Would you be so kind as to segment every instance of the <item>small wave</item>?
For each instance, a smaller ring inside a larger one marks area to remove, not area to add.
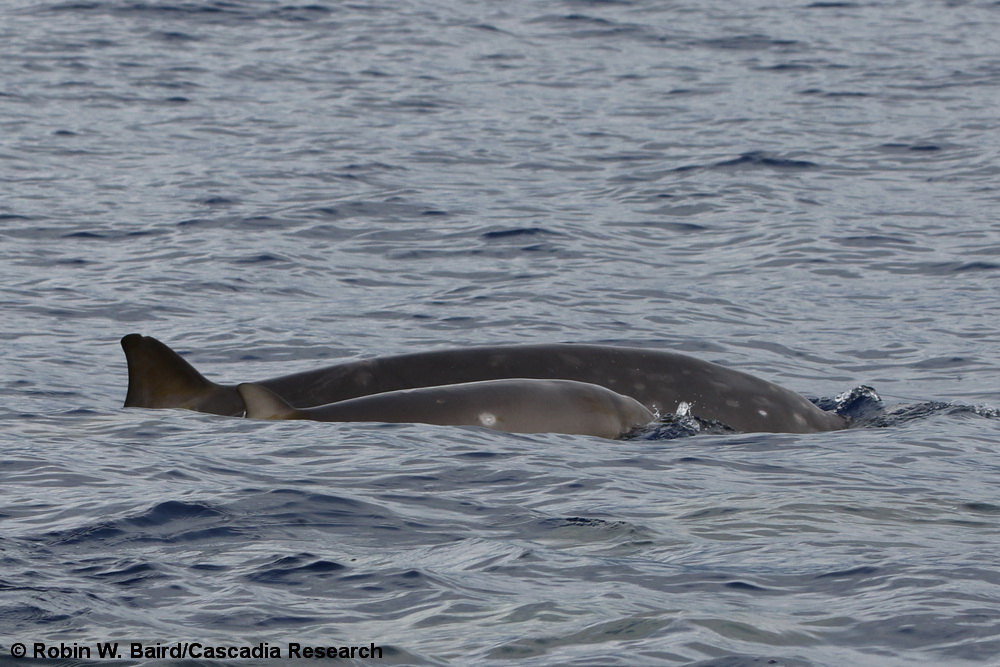
[[[329,560],[318,558],[311,554],[304,553],[293,556],[281,556],[260,567],[254,572],[246,576],[248,580],[261,583],[281,583],[287,585],[297,578],[310,579],[345,570],[347,566]]]
[[[883,428],[902,425],[913,421],[939,415],[959,415],[966,414],[991,419],[1000,419],[1000,410],[989,405],[970,405],[933,401],[929,401],[886,406],[883,400],[873,388],[863,385],[843,393],[834,398],[822,398],[812,401],[819,407],[825,410],[832,411],[850,419],[853,427]]]
[[[626,440],[670,440],[694,436],[699,434],[714,435],[731,434],[738,433],[737,430],[719,421],[705,419],[689,414],[679,413],[662,416],[656,421],[636,429],[622,438]]]
[[[729,167],[740,167],[744,166],[773,168],[778,169],[806,169],[818,167],[817,163],[809,161],[777,157],[761,151],[752,151],[742,154],[736,158],[716,163],[712,168]]]

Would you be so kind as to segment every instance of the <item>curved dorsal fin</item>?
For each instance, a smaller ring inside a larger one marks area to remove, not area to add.
[[[300,418],[300,413],[275,393],[259,385],[248,383],[244,383],[236,386],[245,407],[245,417],[253,419],[267,419],[272,420]]]
[[[218,385],[208,380],[168,346],[154,338],[133,333],[122,338],[121,344],[126,356],[128,367],[128,389],[123,407],[165,408],[184,408],[212,413],[236,415],[240,413],[242,407],[233,388]]]

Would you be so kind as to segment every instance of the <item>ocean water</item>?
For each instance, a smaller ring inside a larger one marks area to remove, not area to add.
[[[312,664],[290,646],[379,646],[382,657],[345,659],[346,664],[467,665],[1000,665],[1000,462],[998,292],[1000,285],[1000,51],[1000,5],[992,1],[760,2],[617,0],[276,2],[261,0],[21,0],[0,8],[0,421],[0,663],[70,665]],[[122,409],[127,371],[117,340],[131,331],[159,337],[215,381],[252,381],[356,358],[478,344],[588,342],[676,350],[753,373],[815,398],[872,385],[893,412],[881,426],[818,434],[706,434],[671,440],[619,441],[414,425],[266,423],[173,410]],[[168,649],[192,646],[278,649],[279,659],[171,658]],[[55,651],[33,662],[10,657],[17,644]],[[101,642],[119,642],[120,662],[97,655]],[[151,652],[131,660],[132,642]]]

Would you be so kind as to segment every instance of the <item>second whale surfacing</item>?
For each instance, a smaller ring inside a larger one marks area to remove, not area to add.
[[[295,408],[308,408],[391,391],[504,379],[561,379],[593,384],[634,399],[652,412],[673,413],[682,404],[688,404],[693,417],[720,422],[738,431],[804,433],[844,429],[849,422],[839,415],[821,410],[801,395],[752,375],[677,353],[645,349],[582,344],[540,344],[462,348],[414,353],[345,362],[314,370],[255,381]],[[235,385],[221,385],[208,380],[168,346],[152,337],[129,333],[121,341],[128,363],[129,384],[125,407],[184,408],[215,414],[237,416],[244,414],[244,403]]]
[[[279,396],[260,385],[245,382],[237,387],[245,406],[247,417],[259,419],[302,419],[331,422],[421,423],[456,426],[477,426],[513,433],[559,433],[575,435],[590,435],[614,439],[653,421],[656,415],[635,400],[599,386],[570,380],[501,379],[392,391],[354,398],[322,406],[300,409],[293,408]]]

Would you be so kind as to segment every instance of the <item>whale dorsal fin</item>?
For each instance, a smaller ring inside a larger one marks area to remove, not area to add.
[[[168,346],[154,338],[130,333],[121,340],[128,366],[128,389],[123,407],[165,408],[184,408],[221,414],[239,414],[241,406],[238,399],[231,387],[224,387],[208,380]]]
[[[236,386],[245,407],[245,417],[253,419],[261,419],[276,420],[301,418],[301,413],[276,394],[262,386],[251,383],[244,383]]]

